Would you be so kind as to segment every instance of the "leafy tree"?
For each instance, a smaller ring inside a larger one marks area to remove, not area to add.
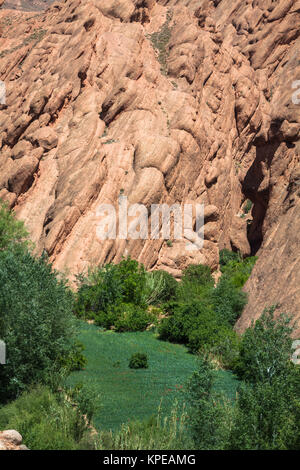
[[[240,289],[235,287],[229,279],[221,277],[215,289],[211,292],[211,296],[214,309],[220,323],[225,324],[223,323],[233,326],[237,320],[241,315],[244,308],[247,303],[247,294]]]
[[[261,317],[247,329],[242,338],[241,344],[240,355],[236,371],[241,378],[248,382],[255,383],[267,381],[271,383],[273,378],[284,373],[289,365],[292,348],[292,343],[291,334],[293,330],[291,323],[291,318],[282,314],[275,320],[274,315],[275,307],[265,310]]]
[[[240,388],[236,405],[236,413],[234,425],[229,441],[229,448],[233,449],[254,450],[273,450],[296,449],[300,449],[300,374],[292,364],[291,369],[289,373],[273,377],[272,382],[265,381],[244,385]]]
[[[300,445],[300,373],[299,366],[295,366],[290,360],[292,340],[290,335],[292,331],[291,320],[287,315],[280,315],[276,320],[274,316],[275,307],[264,311],[263,315],[245,332],[242,338],[239,361],[236,369],[239,375],[246,383],[240,388],[237,400],[235,422],[230,438],[229,447],[233,449],[298,449]]]
[[[149,305],[159,305],[165,303],[169,301],[176,296],[178,284],[176,280],[168,272],[161,270],[157,270],[146,274],[146,281],[145,285],[144,294],[145,303]]]
[[[24,226],[23,222],[17,221],[13,213],[8,210],[7,205],[0,200],[0,251],[10,249],[17,246],[26,247],[28,246],[27,237],[28,239],[28,234]]]
[[[0,251],[0,337],[5,341],[7,350],[7,364],[0,368],[0,402],[13,398],[25,389],[27,385],[39,382],[47,383],[52,373],[58,372],[61,367],[61,357],[70,353],[75,332],[74,318],[72,314],[73,296],[64,280],[59,279],[49,263],[43,258],[35,258],[30,253],[23,250],[19,251]]]
[[[32,450],[66,450],[89,449],[95,448],[92,435],[83,414],[90,416],[95,406],[95,395],[91,396],[85,388],[80,392],[74,391],[72,396],[67,398],[65,394],[58,394],[54,393],[47,387],[40,385],[25,392],[14,401],[0,408],[0,429],[16,429],[21,433],[24,443]]]
[[[199,359],[197,371],[193,374],[188,384],[187,391],[188,412],[189,418],[188,424],[193,438],[196,450],[221,450],[226,447],[232,423],[232,408],[222,396],[213,392],[214,376],[213,366],[205,356]]]

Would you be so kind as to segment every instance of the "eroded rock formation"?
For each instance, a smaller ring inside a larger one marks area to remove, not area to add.
[[[300,5],[299,0],[97,0],[68,0],[54,3],[46,12],[37,14],[0,10],[0,79],[6,83],[7,101],[0,109],[0,194],[26,223],[39,252],[46,250],[57,269],[76,274],[92,264],[119,260],[128,253],[145,264],[148,269],[162,268],[179,277],[183,267],[190,263],[206,263],[217,270],[219,249],[226,247],[241,251],[244,255],[258,253],[259,259],[246,288],[249,292],[249,303],[238,325],[241,330],[267,306],[278,303],[283,310],[299,315],[300,170],[299,166],[300,106],[295,82],[300,79],[299,37]],[[126,195],[130,204],[143,203],[149,210],[152,203],[205,203],[205,242],[202,250],[190,252],[185,249],[186,241],[140,240],[99,240],[96,235],[97,218],[96,211],[100,203],[116,203],[120,194]],[[245,207],[250,202],[250,212],[245,215]]]

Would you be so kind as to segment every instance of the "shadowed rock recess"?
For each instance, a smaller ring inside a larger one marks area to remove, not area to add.
[[[269,305],[280,304],[280,309],[299,317],[300,175],[300,107],[293,84],[300,79],[300,0],[67,0],[53,3],[46,11],[30,12],[5,9],[5,3],[0,11],[0,79],[6,83],[7,100],[0,110],[0,197],[7,201],[20,219],[24,220],[39,253],[46,250],[57,269],[73,274],[85,270],[90,264],[119,261],[124,254],[129,254],[145,264],[148,269],[165,269],[179,278],[182,268],[191,263],[206,263],[217,271],[219,249],[230,248],[245,255],[256,254],[260,257],[245,288],[249,293],[249,303],[237,325],[240,332]],[[129,204],[140,203],[150,206],[159,203],[205,203],[205,244],[200,252],[185,251],[186,241],[140,240],[98,240],[96,234],[96,210],[100,203],[116,203],[120,194],[127,195]],[[7,5],[21,6],[51,4],[51,2],[9,1]]]

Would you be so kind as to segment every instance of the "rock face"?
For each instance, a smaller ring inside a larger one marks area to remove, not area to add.
[[[0,0],[0,7],[2,3],[3,4],[2,8],[5,9],[9,9],[27,11],[39,11],[44,10],[55,0]]]
[[[5,430],[7,431],[0,432],[0,450],[28,450],[28,448],[23,444],[22,443],[22,437],[17,431],[13,430]]]
[[[0,78],[6,85],[6,104],[0,108],[0,197],[6,199],[19,217],[25,221],[39,252],[47,251],[56,268],[74,274],[84,270],[91,264],[119,261],[124,254],[130,254],[151,269],[166,269],[177,277],[188,263],[206,263],[217,271],[219,249],[226,247],[241,251],[245,255],[258,253],[259,260],[246,287],[249,293],[249,303],[237,327],[242,330],[268,306],[280,303],[281,309],[299,316],[300,171],[299,167],[300,135],[300,77],[299,38],[300,0],[105,0],[68,0],[54,3],[46,12],[37,14],[0,10]],[[186,240],[176,240],[171,243],[161,240],[99,240],[96,233],[98,204],[116,204],[120,195],[127,195],[129,204],[142,203],[150,210],[151,204],[205,204],[205,241],[202,251],[186,251]],[[243,213],[250,200],[252,207],[248,214]]]

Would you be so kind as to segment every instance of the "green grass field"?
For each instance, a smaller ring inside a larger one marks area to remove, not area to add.
[[[188,379],[197,367],[197,357],[188,353],[184,346],[169,343],[158,340],[155,334],[151,332],[125,333],[117,333],[109,331],[104,332],[96,326],[81,322],[79,340],[86,346],[85,354],[88,360],[85,370],[73,373],[68,381],[71,386],[77,383],[90,384],[98,389],[101,399],[101,409],[93,421],[98,430],[118,429],[122,423],[134,420],[144,420],[155,415],[162,399],[162,408],[165,413],[169,411],[176,398],[181,403],[183,399],[183,390]],[[216,388],[223,391],[230,397],[234,396],[238,382],[230,372],[219,371],[216,384]],[[149,358],[149,368],[142,370],[133,370],[128,367],[130,356],[136,352],[145,352]]]

